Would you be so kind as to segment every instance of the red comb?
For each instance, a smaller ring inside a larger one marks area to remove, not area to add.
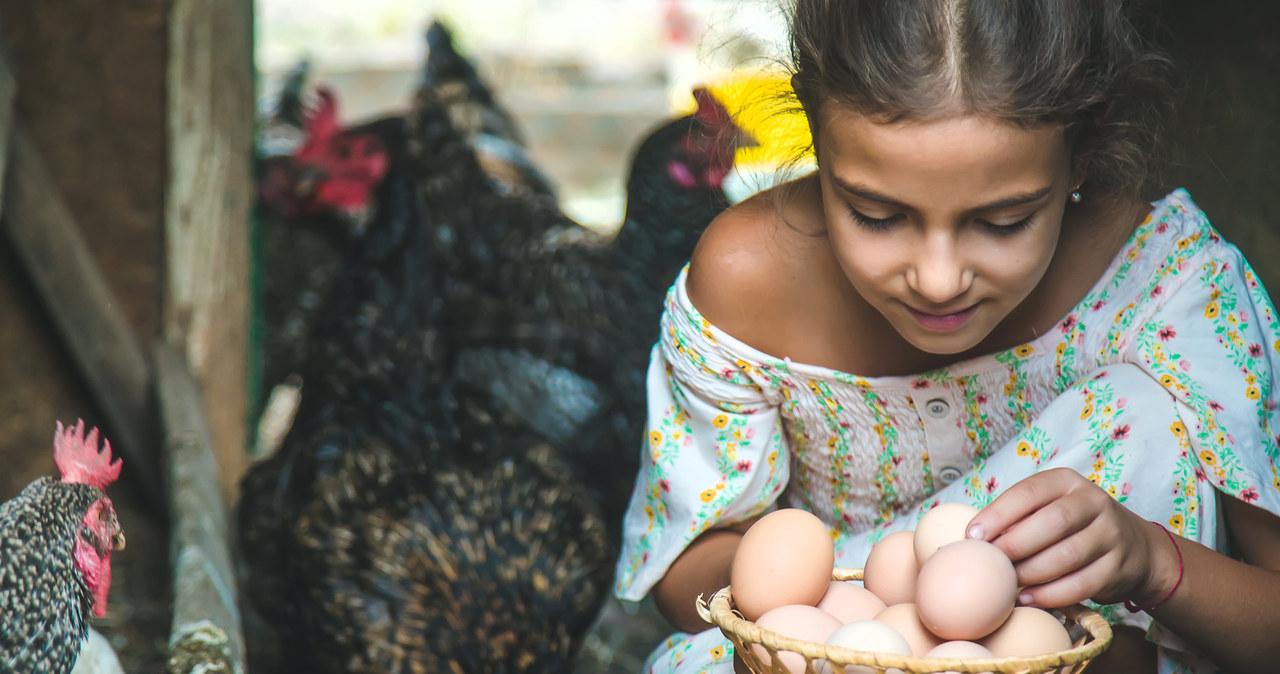
[[[727,122],[730,116],[727,108],[713,96],[710,90],[705,87],[697,87],[693,92],[698,108],[694,115],[701,122],[711,125]]]
[[[76,426],[64,430],[62,423],[58,421],[54,441],[54,459],[64,483],[84,483],[103,489],[118,478],[122,468],[121,460],[117,458],[113,461],[109,442],[103,439],[102,452],[98,451],[98,428],[93,428],[85,435],[83,420],[78,420]]]
[[[322,86],[317,88],[318,102],[315,107],[307,111],[304,121],[305,138],[304,142],[294,156],[300,159],[308,159],[327,143],[339,130],[336,95],[331,89]]]

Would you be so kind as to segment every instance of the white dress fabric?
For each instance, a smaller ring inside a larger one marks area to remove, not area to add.
[[[1184,190],[1177,190],[1158,202],[1086,297],[1049,332],[1026,344],[916,376],[864,377],[768,356],[736,340],[705,320],[687,299],[683,272],[668,294],[660,341],[653,350],[648,377],[647,439],[626,521],[614,592],[623,600],[641,600],[691,541],[710,527],[737,522],[775,507],[802,507],[826,521],[836,546],[838,566],[862,567],[871,545],[889,532],[914,528],[921,514],[940,502],[963,502],[981,508],[1008,486],[1042,469],[1065,465],[1086,476],[1138,514],[1188,538],[1230,555],[1215,498],[1217,491],[1280,514],[1280,455],[1276,437],[1280,331],[1274,307],[1238,249],[1222,240]],[[672,636],[649,657],[649,672],[732,672],[732,645],[717,629]],[[1132,614],[1117,606],[1094,607],[1112,622],[1138,626],[1159,646],[1161,672],[1214,672],[1144,613]]]

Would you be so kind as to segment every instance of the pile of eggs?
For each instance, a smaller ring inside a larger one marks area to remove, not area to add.
[[[942,504],[923,515],[916,529],[887,535],[871,549],[863,571],[863,583],[831,580],[835,552],[827,527],[815,515],[799,509],[780,509],[761,518],[744,535],[731,566],[730,591],[737,611],[761,627],[792,638],[855,650],[934,658],[981,658],[1028,657],[1069,649],[1072,643],[1066,629],[1053,614],[1037,608],[1015,606],[1018,589],[1014,568],[1008,557],[990,542],[965,539],[965,530],[977,510],[965,504]],[[779,651],[780,663],[793,674],[807,671],[804,658],[797,653]],[[757,644],[754,654],[768,666],[772,662],[767,652]],[[872,670],[849,665],[845,674]],[[833,671],[824,662],[818,671]]]

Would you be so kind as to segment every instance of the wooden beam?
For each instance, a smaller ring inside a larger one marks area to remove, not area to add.
[[[109,421],[113,442],[127,463],[127,472],[137,478],[145,494],[156,505],[163,503],[154,442],[150,365],[133,329],[118,309],[119,304],[98,268],[35,147],[19,121],[11,119],[8,158],[3,197],[3,228],[32,280],[88,386]]]
[[[173,602],[169,668],[170,674],[187,674],[191,672],[244,672],[244,649],[234,570],[230,549],[230,529],[227,505],[219,488],[219,471],[199,389],[179,346],[164,343],[156,348],[157,393],[164,436],[163,442],[171,518],[171,548],[173,552]]]

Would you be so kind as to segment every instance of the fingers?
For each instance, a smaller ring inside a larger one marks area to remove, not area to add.
[[[969,524],[967,534],[970,539],[993,541],[1008,531],[1015,525],[1071,491],[1076,481],[1083,478],[1069,469],[1057,468],[1035,474],[1014,484],[978,513]],[[1022,558],[1010,556],[1015,560]]]
[[[1098,589],[1107,583],[1114,572],[1115,562],[1112,555],[1108,554],[1100,557],[1068,574],[1060,576],[1049,582],[1024,588],[1019,594],[1018,600],[1020,604],[1044,608],[1055,608],[1075,604],[1098,595]]]
[[[1048,583],[1062,577],[1066,577],[1095,563],[1114,550],[1114,538],[1110,533],[1113,529],[1103,522],[1094,521],[1081,529],[1057,540],[1051,541],[1035,552],[1015,564],[1018,584],[1022,586],[1034,586]]]

